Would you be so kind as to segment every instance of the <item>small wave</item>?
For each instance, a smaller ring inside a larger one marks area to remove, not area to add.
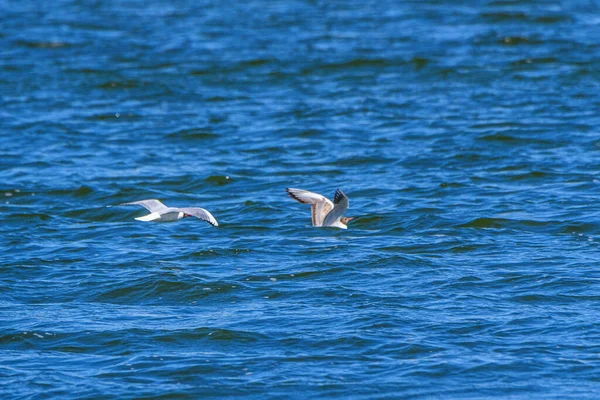
[[[512,300],[519,303],[553,303],[562,302],[561,296],[552,295],[534,294],[529,294],[523,295],[513,297]]]
[[[234,181],[233,180],[230,176],[226,175],[213,175],[209,177],[204,179],[204,182],[211,185],[218,186],[222,186],[230,184]]]
[[[591,233],[599,231],[599,225],[594,223],[583,223],[585,222],[577,223],[570,222],[563,225],[559,228],[559,233],[568,234],[574,234]]]
[[[522,36],[506,36],[499,40],[500,45],[501,44],[508,45],[512,46],[530,43],[530,39],[526,37]]]
[[[473,252],[481,249],[482,248],[487,247],[484,245],[461,245],[450,248],[451,252],[456,254]]]
[[[311,138],[319,136],[323,136],[327,133],[322,130],[316,129],[307,129],[309,130],[304,130],[299,133],[298,136],[304,138]]]
[[[186,140],[202,141],[207,140],[211,140],[215,139],[220,136],[214,133],[210,128],[192,128],[190,129],[184,129],[175,131],[167,134],[167,138],[178,138]]]
[[[516,220],[501,218],[491,218],[483,217],[481,218],[477,218],[465,224],[457,226],[464,228],[489,228],[498,229],[512,227],[517,228],[527,229],[545,227],[557,223],[554,221],[520,220]]]
[[[245,331],[216,328],[201,327],[201,328],[182,330],[164,331],[157,333],[153,331],[152,336],[155,340],[172,343],[175,342],[196,342],[203,339],[205,340],[224,341],[241,342],[243,343],[254,342],[268,338],[264,335],[259,333]]]
[[[524,145],[529,144],[552,145],[556,142],[547,139],[543,139],[536,137],[529,137],[525,138],[508,134],[504,132],[496,132],[498,133],[489,134],[478,137],[478,141],[479,140],[490,142],[503,142],[501,143]],[[484,126],[480,126],[479,128],[484,128]],[[524,128],[519,128],[522,130]]]
[[[206,297],[221,294],[226,294],[234,291],[240,289],[241,285],[224,282],[206,282],[195,280],[191,280],[181,281],[173,274],[162,273],[160,276],[149,276],[131,281],[126,281],[115,284],[114,282],[110,283],[104,291],[94,294],[94,300],[99,301],[113,303],[130,303],[135,302],[140,303],[151,302],[159,300],[161,303],[165,301],[175,301],[178,303],[196,301]]]
[[[439,184],[440,189],[441,188],[462,188],[468,186],[464,184],[459,182],[443,182]]]
[[[558,59],[554,57],[542,57],[538,58],[526,58],[520,59],[516,61],[511,62],[511,66],[515,67],[518,66],[528,65],[545,64],[554,64],[558,63]]]
[[[5,216],[5,220],[10,221],[17,221],[36,220],[47,221],[53,218],[52,216],[47,214],[41,213],[13,213],[15,214],[10,214]]]
[[[230,256],[235,256],[240,254],[253,252],[251,249],[241,248],[234,248],[230,249],[211,249],[193,252],[188,256],[198,258],[217,257]]]
[[[535,22],[543,24],[553,24],[558,23],[571,22],[573,21],[572,17],[566,14],[551,14],[553,15],[548,15],[536,17],[534,19]]]
[[[489,218],[483,217],[481,218],[477,218],[465,224],[459,225],[459,227],[466,228],[504,228],[509,221],[509,220],[505,219],[495,218]]]
[[[361,226],[365,225],[366,226],[370,225],[381,224],[386,221],[386,218],[382,216],[376,215],[369,215],[365,216],[355,216],[356,220],[352,221],[351,222],[352,225],[357,225]]]
[[[529,19],[529,15],[524,12],[484,12],[480,14],[482,18],[487,19],[494,22],[519,21],[525,21]]]
[[[18,40],[15,44],[25,47],[30,48],[51,49],[64,48],[73,46],[72,44],[64,42],[44,41],[34,41]]]
[[[135,80],[129,80],[125,81],[110,81],[97,85],[98,88],[103,89],[129,89],[136,88],[141,86],[139,82]]]
[[[140,115],[132,113],[128,113],[122,114],[118,112],[114,113],[95,114],[84,118],[91,121],[117,121],[122,118],[130,120],[137,120],[135,119],[141,120],[142,118]]]
[[[48,192],[49,195],[54,196],[63,196],[67,195],[79,198],[86,197],[91,194],[94,193],[94,189],[85,185],[83,185],[75,189],[66,189],[52,190]]]
[[[426,58],[418,57],[414,57],[411,61],[411,63],[415,66],[417,70],[420,69],[424,68],[426,66],[430,63],[430,59]]]
[[[395,65],[396,63],[387,59],[379,58],[373,58],[371,59],[365,58],[363,59],[355,59],[342,62],[318,64],[304,69],[299,73],[302,75],[312,75],[319,72],[326,71],[332,71],[336,72],[341,71],[348,71],[360,69],[364,69],[383,68]],[[406,64],[403,60],[402,64]]]
[[[540,171],[530,171],[525,173],[511,176],[508,179],[515,181],[529,180],[536,179],[536,180],[551,177],[555,175],[556,174]]]
[[[370,164],[378,165],[385,164],[389,163],[389,164],[393,163],[398,160],[387,158],[373,156],[354,156],[356,157],[351,157],[339,160],[340,161],[335,162],[335,166],[352,166],[354,167],[358,165],[372,165]]]

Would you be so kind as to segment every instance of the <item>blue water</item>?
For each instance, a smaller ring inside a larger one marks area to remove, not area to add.
[[[0,0],[0,398],[6,399],[159,398],[296,398],[411,399],[430,398],[597,399],[600,392],[600,210],[598,203],[600,188],[600,4],[590,1],[318,1],[86,1],[23,2]],[[312,228],[309,208],[286,196],[285,187],[299,187],[329,196],[339,187],[350,196],[349,216],[357,217],[346,230]],[[172,206],[202,206],[221,222],[218,228],[190,218],[169,225],[134,221],[146,212],[142,208],[105,206],[155,197]]]

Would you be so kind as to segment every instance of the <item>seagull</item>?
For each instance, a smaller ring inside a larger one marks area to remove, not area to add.
[[[218,226],[218,222],[210,212],[202,208],[196,207],[180,208],[168,207],[158,200],[154,199],[149,199],[138,201],[119,204],[119,206],[128,205],[138,205],[143,207],[150,211],[150,214],[141,217],[135,218],[135,220],[149,222],[171,222],[180,220],[186,217],[195,217],[203,220],[214,226]]]
[[[355,217],[344,217],[343,215],[349,206],[349,200],[346,194],[340,189],[336,190],[333,203],[328,199],[322,195],[301,189],[291,188],[287,188],[286,191],[291,197],[303,204],[311,204],[312,216],[312,224],[316,227],[335,227],[343,229],[347,229],[347,223],[351,220]]]

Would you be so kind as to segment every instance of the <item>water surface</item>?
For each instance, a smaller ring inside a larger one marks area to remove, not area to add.
[[[600,369],[600,275],[598,268],[600,126],[600,9],[595,2],[505,1],[468,2],[316,1],[227,2],[193,1],[112,1],[0,2],[0,225],[0,393],[3,398],[322,398],[388,399],[395,398],[598,398]],[[286,196],[285,187],[305,188],[332,197],[336,187],[350,195],[349,215],[357,217],[347,231],[311,228],[309,209]],[[192,218],[168,225],[135,222],[144,209],[105,206],[155,197],[173,206],[203,206],[221,222],[217,229]]]

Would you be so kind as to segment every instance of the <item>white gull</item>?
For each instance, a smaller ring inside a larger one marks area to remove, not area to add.
[[[301,189],[291,188],[287,188],[286,191],[291,197],[303,204],[311,204],[312,216],[312,224],[316,227],[335,227],[343,229],[347,229],[347,224],[354,217],[344,217],[343,215],[349,207],[349,200],[346,194],[338,188],[335,193],[333,202],[322,195]]]
[[[168,207],[158,200],[154,199],[148,199],[139,201],[125,203],[119,204],[119,206],[128,205],[138,205],[143,207],[150,211],[150,214],[136,218],[135,219],[139,221],[152,222],[171,222],[180,220],[186,217],[195,217],[203,220],[214,226],[218,226],[218,222],[210,212],[202,208],[196,207],[188,207],[184,208]]]

